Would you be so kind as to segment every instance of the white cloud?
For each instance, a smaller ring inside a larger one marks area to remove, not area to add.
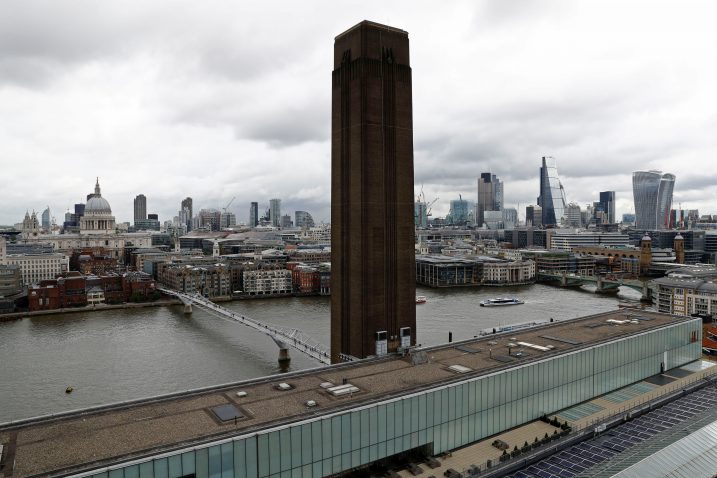
[[[538,193],[538,171],[541,155],[555,156],[570,200],[583,204],[596,200],[598,190],[617,190],[618,213],[630,212],[632,170],[658,168],[676,174],[675,203],[716,213],[717,187],[705,174],[717,152],[717,100],[716,31],[711,24],[717,10],[712,2],[563,2],[557,1],[473,2],[290,2],[254,3],[213,0],[207,2],[131,1],[115,5],[87,0],[8,0],[0,4],[0,160],[5,182],[0,224],[17,223],[27,209],[41,209],[49,204],[60,223],[65,209],[91,192],[97,175],[119,221],[132,219],[132,198],[141,192],[148,197],[148,209],[164,220],[175,215],[182,197],[193,196],[196,208],[224,206],[236,195],[232,208],[245,221],[250,200],[265,205],[271,197],[282,197],[284,211],[307,210],[318,220],[330,218],[330,82],[333,36],[365,18],[398,26],[409,31],[413,72],[415,167],[417,192],[421,183],[428,198],[439,197],[434,214],[446,214],[449,201],[459,195],[474,199],[476,176],[488,169],[505,180],[507,204],[533,204]]]

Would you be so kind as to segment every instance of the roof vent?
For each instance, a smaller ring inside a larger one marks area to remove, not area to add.
[[[237,398],[238,397],[245,397],[247,396],[247,392],[243,391],[240,391],[236,393]]]
[[[316,401],[312,400],[308,400],[305,404],[305,405],[310,408],[318,406],[317,405]]]
[[[452,365],[447,368],[450,370],[457,373],[467,373],[472,371],[472,369],[471,368],[460,365]]]
[[[332,387],[327,389],[327,392],[336,397],[347,395],[360,391],[359,388],[349,383]]]
[[[324,382],[320,384],[320,387],[323,389],[328,389],[335,386],[334,385],[334,384],[330,382]]]
[[[277,384],[275,388],[279,390],[284,391],[290,390],[293,388],[290,384],[283,382],[278,384]]]

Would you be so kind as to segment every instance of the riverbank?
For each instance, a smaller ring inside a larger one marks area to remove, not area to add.
[[[151,302],[113,304],[101,304],[89,305],[82,307],[64,308],[58,309],[27,312],[17,312],[9,314],[4,314],[0,315],[0,322],[18,320],[28,317],[32,317],[86,312],[122,309],[131,309],[177,305],[182,305],[181,301],[177,299],[160,299]]]

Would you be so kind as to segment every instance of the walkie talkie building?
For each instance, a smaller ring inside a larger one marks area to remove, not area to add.
[[[675,179],[674,175],[668,173],[664,174],[660,171],[652,170],[650,171],[637,171],[633,173],[633,189],[636,224],[636,229],[664,229],[668,227]]]

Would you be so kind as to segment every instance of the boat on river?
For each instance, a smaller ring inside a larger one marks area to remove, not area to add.
[[[518,299],[513,297],[514,298],[497,298],[484,300],[480,302],[480,306],[502,306],[513,305],[524,304],[524,302]]]
[[[416,304],[420,304],[428,302],[426,296],[416,296]]]

